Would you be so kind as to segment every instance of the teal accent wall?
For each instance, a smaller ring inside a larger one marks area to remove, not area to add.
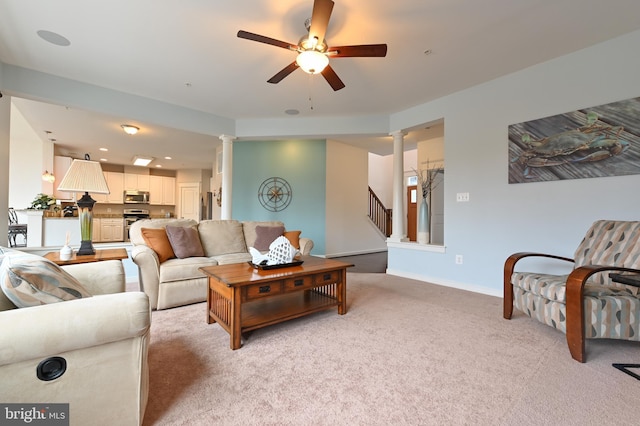
[[[278,220],[283,222],[288,230],[302,230],[301,237],[311,238],[314,242],[313,255],[325,255],[325,232],[326,168],[326,140],[284,140],[282,141],[237,141],[233,143],[233,169],[232,218],[239,220]],[[263,181],[272,177],[278,177],[286,180],[291,185],[293,197],[290,205],[284,210],[277,212],[268,211],[259,203],[258,190]]]

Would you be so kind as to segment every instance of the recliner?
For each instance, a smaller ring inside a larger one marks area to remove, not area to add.
[[[580,362],[586,362],[585,339],[603,338],[640,341],[640,288],[613,281],[610,273],[640,274],[640,221],[624,221],[600,220],[593,223],[575,252],[574,259],[549,254],[526,252],[516,253],[507,258],[504,267],[504,300],[503,315],[506,320],[512,317],[513,307],[530,316],[565,333],[570,352],[573,358]],[[541,272],[517,272],[514,267],[522,259],[535,256],[575,263],[574,268],[569,275],[558,275]]]
[[[79,281],[94,296],[86,298],[17,309],[0,289],[0,400],[4,403],[68,403],[70,407],[70,423],[80,425],[96,424],[123,425],[142,424],[148,396],[148,350],[151,318],[148,297],[144,292],[125,292],[125,276],[122,261],[112,260],[61,267]]]

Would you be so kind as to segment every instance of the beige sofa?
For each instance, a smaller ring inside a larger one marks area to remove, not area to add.
[[[130,239],[133,246],[131,254],[133,260],[139,268],[139,279],[142,290],[148,295],[152,309],[163,309],[205,301],[207,296],[207,279],[198,268],[220,264],[242,263],[252,260],[247,247],[253,247],[257,236],[256,227],[285,226],[281,221],[263,221],[207,220],[199,222],[188,219],[145,219],[133,223],[130,229]],[[161,263],[156,252],[147,245],[141,231],[143,228],[150,229],[166,228],[167,225],[196,228],[204,251],[204,256],[168,259]],[[300,238],[300,254],[309,255],[313,247],[313,240],[306,238]]]
[[[146,294],[139,292],[125,292],[125,276],[122,262],[113,260],[62,267],[78,280],[93,296],[84,298],[18,309],[0,290],[0,400],[4,403],[68,403],[70,407],[70,424],[83,425],[95,424],[124,425],[142,424],[148,393],[148,368],[147,359],[150,325],[150,310]],[[45,381],[37,377],[37,366],[44,360],[51,362],[51,357],[62,357],[66,362],[66,372],[56,379]]]

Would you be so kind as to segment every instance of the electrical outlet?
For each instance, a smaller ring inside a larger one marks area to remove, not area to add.
[[[165,210],[163,209],[161,209],[161,213],[164,214],[165,212]]]
[[[456,201],[459,202],[468,202],[469,200],[469,193],[467,192],[463,193],[457,193],[456,196]]]
[[[456,255],[455,258],[455,263],[460,265],[463,264],[463,255]]]
[[[107,208],[107,213],[111,213],[111,208]]]

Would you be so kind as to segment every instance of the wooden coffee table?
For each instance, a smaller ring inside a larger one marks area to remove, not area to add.
[[[302,265],[270,270],[260,270],[247,263],[211,266],[199,269],[208,276],[207,309],[207,320],[209,324],[217,322],[230,334],[230,347],[235,350],[240,348],[242,333],[335,307],[340,315],[346,314],[346,268],[354,265],[348,263],[310,256],[304,256]]]

